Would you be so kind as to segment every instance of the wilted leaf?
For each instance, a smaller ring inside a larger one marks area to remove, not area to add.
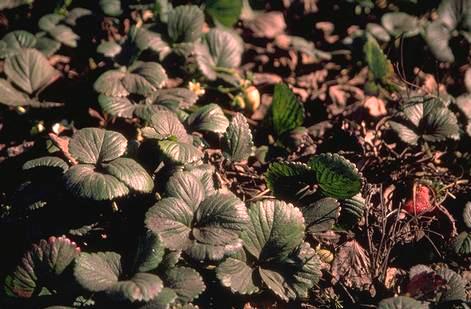
[[[453,243],[453,246],[455,253],[459,255],[466,256],[471,254],[471,235],[469,232],[463,231],[456,238]]]
[[[34,49],[21,49],[18,53],[6,59],[4,66],[5,73],[12,82],[27,93],[30,94],[47,86],[57,78],[59,73],[51,66],[43,54]]]
[[[232,119],[224,135],[222,148],[224,152],[224,156],[229,160],[234,161],[243,161],[248,159],[252,152],[254,145],[251,131],[247,122],[246,118],[241,113],[237,113]]]
[[[361,290],[368,289],[372,282],[371,275],[369,271],[370,267],[370,259],[368,253],[356,240],[350,240],[341,246],[335,256],[332,266],[332,272],[335,282],[340,280],[348,287],[356,288]]]
[[[220,133],[224,133],[229,125],[229,121],[225,115],[223,111],[219,105],[213,103],[206,105],[199,108],[197,110],[190,114],[186,121],[189,127],[194,131],[198,131]]]

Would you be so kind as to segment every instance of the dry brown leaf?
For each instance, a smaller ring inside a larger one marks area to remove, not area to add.
[[[385,106],[385,102],[381,99],[373,96],[372,97],[368,97],[364,102],[363,106],[367,109],[368,109],[370,115],[374,117],[378,117],[387,115],[387,111]]]
[[[347,287],[363,290],[369,290],[372,283],[371,275],[369,270],[370,260],[368,253],[356,240],[350,240],[342,245],[336,253],[332,266],[333,284],[335,284],[340,281]]]
[[[282,78],[279,75],[270,73],[254,73],[253,76],[253,81],[254,85],[258,86],[259,85],[271,85],[276,84],[282,82]]]
[[[329,43],[332,44],[338,41],[340,36],[331,34],[334,32],[335,28],[334,24],[331,22],[326,21],[322,21],[315,24],[315,28],[320,30],[323,32],[324,36],[324,40]]]
[[[333,104],[330,104],[326,109],[333,115],[337,115],[343,112],[346,106],[349,99],[352,98],[358,101],[362,101],[364,98],[364,92],[359,88],[354,86],[348,85],[342,84],[344,85],[336,85],[329,87],[328,94],[331,99]]]
[[[273,11],[257,15],[254,18],[244,22],[244,25],[252,31],[254,37],[262,37],[271,39],[284,32],[286,25],[283,14],[280,12]]]

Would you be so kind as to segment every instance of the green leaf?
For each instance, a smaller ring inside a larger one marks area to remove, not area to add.
[[[196,61],[201,72],[210,80],[214,80],[218,77],[218,73],[221,69],[225,72],[239,67],[241,63],[241,59],[244,49],[242,40],[235,34],[229,31],[216,28],[213,28],[203,36],[203,42],[195,45]]]
[[[149,273],[136,273],[130,280],[122,281],[118,282],[110,288],[105,291],[109,294],[119,299],[126,299],[132,302],[139,301],[139,302],[144,301],[145,302],[149,301],[153,299],[160,293],[163,288],[163,282],[157,275]]]
[[[275,87],[271,108],[271,115],[273,123],[273,130],[278,137],[302,125],[304,121],[304,109],[303,105],[289,88],[286,84],[276,84]]]
[[[457,118],[438,98],[426,96],[424,97],[413,97],[403,105],[402,112],[393,120],[389,122],[393,130],[397,132],[401,140],[412,145],[416,145],[420,139],[429,142],[439,142],[448,139],[459,139],[459,128]]]
[[[121,6],[121,0],[99,0],[99,4],[103,12],[107,15],[115,17],[116,16],[120,16],[123,12]]]
[[[145,223],[148,228],[159,236],[166,247],[173,250],[184,250],[191,246],[190,234],[191,232],[191,224],[193,217],[193,210],[181,199],[173,197],[169,197],[161,200],[147,211]]]
[[[302,208],[304,218],[305,218],[307,228],[310,233],[315,233],[324,232],[331,229],[335,223],[340,213],[340,208],[339,204],[336,199],[327,197],[329,198],[323,198],[313,203],[306,207]]]
[[[28,105],[29,100],[30,100],[28,96],[21,92],[15,89],[8,81],[4,79],[0,79],[0,103],[5,104],[9,106],[23,106]]]
[[[108,163],[102,165],[103,169],[109,174],[115,177],[125,184],[134,191],[148,193],[152,192],[154,186],[154,182],[145,169],[132,159],[128,158],[118,158]]]
[[[186,88],[171,88],[169,89],[161,89],[156,91],[146,98],[146,103],[162,105],[172,109],[180,108],[181,109],[186,109],[194,105],[198,99],[198,96],[193,92]]]
[[[215,20],[226,27],[230,28],[237,22],[241,13],[242,9],[242,0],[207,0],[205,9],[208,14]]]
[[[383,42],[389,42],[391,38],[390,37],[389,33],[380,25],[375,23],[368,23],[366,26],[366,30],[376,39]]]
[[[323,193],[327,196],[344,199],[346,198],[350,198],[360,192],[362,184],[362,178],[354,164],[338,154],[327,153],[314,156],[308,163],[309,167],[315,172],[317,181]]]
[[[42,287],[48,287],[52,289],[56,288],[60,290],[60,286],[55,286],[54,284],[56,277],[60,276],[79,254],[80,250],[75,243],[64,237],[51,237],[47,240],[41,240],[38,244],[34,244],[31,250],[26,253],[20,263],[16,268],[14,272],[6,277],[4,288],[7,295],[15,297],[28,298],[39,292]]]
[[[222,110],[220,106],[214,103],[212,103],[207,105],[200,107],[189,116],[186,121],[193,131],[198,131],[220,133],[224,133],[229,125],[229,121]]]
[[[401,12],[390,12],[392,13],[387,13],[382,16],[381,21],[383,26],[392,36],[397,37],[402,35],[405,37],[411,37],[416,35],[420,33],[421,29],[418,18],[409,14]]]
[[[454,301],[461,300],[466,301],[466,291],[465,287],[467,283],[461,276],[452,270],[446,268],[442,268],[435,272],[439,275],[439,276],[446,280],[446,290],[440,293],[439,294],[439,302]]]
[[[46,57],[50,57],[60,49],[61,45],[60,43],[54,40],[44,36],[40,36],[42,37],[37,37],[37,42],[35,46],[35,48],[45,55]]]
[[[232,119],[224,135],[222,146],[223,151],[226,158],[231,161],[243,161],[248,159],[252,153],[252,149],[254,146],[252,135],[250,128],[244,115],[238,112]]]
[[[4,71],[7,76],[13,83],[26,92],[30,94],[45,87],[51,83],[57,78],[59,74],[49,63],[45,56],[35,49],[22,49],[16,54],[6,59],[4,66]]]
[[[177,294],[172,289],[165,287],[164,287],[160,293],[153,299],[142,306],[138,308],[141,309],[168,309],[170,308],[170,304],[174,303],[177,298]]]
[[[128,72],[122,80],[123,85],[130,93],[134,93],[142,95],[147,95],[156,90],[163,87],[168,78],[164,69],[161,65],[155,62],[146,62],[137,61],[133,65],[129,67]]]
[[[179,198],[182,200],[195,211],[203,200],[205,199],[205,189],[201,181],[195,176],[190,172],[177,172],[171,176],[166,185],[166,191],[170,196]]]
[[[50,156],[46,156],[44,157],[43,157],[27,161],[23,166],[22,169],[25,170],[30,170],[39,167],[53,167],[62,169],[63,173],[67,171],[69,167],[67,163],[63,160],[61,158]]]
[[[390,78],[394,72],[394,70],[391,63],[382,50],[375,39],[370,35],[368,35],[363,50],[365,56],[365,60],[372,75],[375,80],[380,81],[384,81]]]
[[[449,45],[449,41],[451,38],[451,34],[449,29],[438,20],[429,24],[425,29],[424,37],[426,42],[430,49],[433,55],[440,61],[452,63],[456,60],[452,50]]]
[[[151,121],[152,116],[161,112],[165,112],[172,111],[167,108],[167,107],[159,105],[141,104],[136,104],[135,107],[134,114],[138,117],[142,119],[145,123],[150,123]],[[143,127],[143,132],[148,129],[146,126],[144,129]],[[150,135],[149,138],[151,138]]]
[[[110,200],[127,195],[129,192],[129,188],[122,182],[113,176],[100,173],[95,171],[95,166],[86,164],[79,164],[71,167],[65,174],[65,185],[68,191],[77,196],[84,198],[89,198],[95,200]]]
[[[109,114],[113,116],[127,118],[132,118],[134,111],[136,107],[128,98],[124,97],[119,97],[107,96],[101,93],[98,97],[98,102],[104,113]]]
[[[202,278],[198,272],[192,268],[188,267],[175,267],[166,272],[165,278],[165,282],[167,287],[172,289],[178,296],[177,300],[183,303],[189,302],[198,297],[206,288]]]
[[[69,151],[71,155],[81,163],[92,164],[111,161],[123,155],[126,150],[127,144],[126,138],[121,134],[117,132],[96,128],[85,128],[76,132],[70,140],[69,145]]]
[[[168,34],[173,43],[191,42],[195,42],[201,37],[204,23],[204,14],[198,6],[192,5],[182,5],[168,12],[168,20],[167,22]]]
[[[427,305],[418,301],[413,298],[405,296],[398,296],[396,297],[392,297],[384,299],[378,304],[378,309],[424,309],[429,308]]]
[[[48,32],[55,27],[56,27],[59,22],[64,19],[64,16],[59,14],[46,14],[41,17],[38,22],[38,27],[42,30],[46,32]]]
[[[30,48],[34,48],[36,44],[37,41],[35,36],[29,32],[22,30],[18,30],[10,32],[3,37],[2,41],[6,43],[8,47],[9,48],[13,49]]]
[[[35,0],[4,0],[0,2],[0,10],[9,9],[15,8],[24,5],[30,4]]]
[[[111,288],[117,283],[122,272],[121,260],[121,256],[114,252],[100,252],[96,253],[81,253],[79,257],[76,260],[74,271],[75,278],[80,285],[86,289],[95,292],[104,291]]]
[[[140,239],[136,254],[136,259],[137,271],[142,272],[148,272],[153,270],[157,268],[162,261],[164,256],[165,251],[161,241],[156,235],[149,231],[147,231],[144,236]]]
[[[466,226],[470,229],[471,229],[471,202],[467,202],[463,210],[463,220]]]
[[[58,25],[53,28],[49,30],[48,31],[49,34],[56,40],[67,46],[72,47],[77,47],[77,41],[81,38],[76,34],[74,33],[70,27],[63,25]]]
[[[191,144],[176,141],[168,140],[163,140],[158,142],[159,147],[166,159],[176,164],[182,165],[183,164],[193,163],[201,159],[202,155],[203,155],[201,151],[197,148]]]
[[[94,84],[94,88],[97,92],[102,93],[107,96],[116,97],[124,97],[129,95],[130,93],[125,87],[122,82],[122,80],[126,74],[126,73],[119,70],[109,70],[100,75]]]
[[[225,253],[233,251],[241,246],[239,235],[248,219],[245,206],[235,195],[218,193],[208,197],[200,203],[197,208],[186,204],[182,199],[173,196],[163,199],[151,208],[146,215],[146,226],[161,238],[165,246],[173,250],[184,250],[193,258],[197,260],[220,260]],[[183,190],[179,189],[178,194]],[[171,192],[176,191],[172,188]],[[175,182],[172,187],[176,186]]]
[[[215,167],[213,165],[209,164],[199,164],[201,165],[193,166],[188,166],[184,168],[198,178],[197,179],[202,183],[202,184],[206,193],[206,196],[210,196],[216,192],[213,177],[215,171]]]
[[[343,214],[347,214],[351,215],[358,220],[364,216],[364,214],[366,207],[366,202],[364,198],[362,197],[360,193],[350,198],[345,199],[341,201],[342,213]]]
[[[146,128],[143,131],[144,136],[150,138],[161,140],[167,139],[173,137],[177,139],[177,141],[184,143],[191,143],[191,138],[187,133],[184,127],[180,121],[175,113],[170,111],[161,111],[153,115],[150,122],[151,128]]]
[[[64,21],[67,24],[71,26],[76,26],[77,24],[77,20],[78,20],[83,17],[92,15],[93,13],[92,11],[84,8],[78,7],[77,7],[68,11],[68,13]]]
[[[271,164],[264,176],[268,187],[277,198],[291,202],[297,202],[309,194],[308,187],[315,183],[316,178],[314,172],[305,164],[297,162],[276,162]]]
[[[112,58],[116,56],[120,53],[122,49],[121,45],[120,45],[114,41],[103,41],[98,45],[97,49],[97,53],[103,54],[105,57],[109,57]]]
[[[244,248],[252,255],[259,260],[264,261],[284,261],[289,255],[302,241],[304,237],[304,219],[300,210],[291,204],[276,200],[264,200],[251,205],[248,211],[250,220],[241,237],[244,242]]]
[[[288,284],[283,276],[279,271],[268,269],[259,268],[259,273],[262,280],[267,286],[268,288],[285,301],[287,301],[291,298],[295,298],[296,296],[293,290],[288,288]]]
[[[464,256],[469,255],[471,254],[471,234],[465,231],[462,231],[456,238],[453,243],[453,247],[456,254]]]
[[[222,285],[230,288],[232,292],[236,292],[245,295],[245,294],[249,295],[255,293],[259,291],[258,283],[256,283],[255,278],[254,269],[248,265],[246,260],[245,251],[242,250],[241,253],[234,256],[229,257],[219,264],[216,270],[216,274]]]
[[[163,60],[167,55],[171,53],[172,49],[167,42],[163,40],[160,34],[141,27],[142,28],[138,28],[134,40],[134,42],[139,50],[143,51],[148,49],[155,52],[159,55],[159,60]]]

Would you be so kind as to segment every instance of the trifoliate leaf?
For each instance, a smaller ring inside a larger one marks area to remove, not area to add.
[[[308,190],[311,185],[315,183],[315,174],[306,164],[294,162],[275,162],[270,165],[265,175],[266,182],[268,187],[277,198],[291,202],[298,201],[309,194]]]
[[[317,181],[323,193],[327,196],[338,198],[350,198],[360,192],[362,184],[362,178],[354,164],[338,154],[327,153],[314,156],[308,163],[309,167],[315,172]]]
[[[43,54],[34,49],[21,49],[18,53],[6,59],[4,66],[4,71],[8,78],[16,85],[27,93],[30,94],[45,87],[55,80],[60,75],[50,64]]]
[[[307,229],[310,233],[314,233],[323,232],[331,229],[335,223],[340,213],[340,208],[339,204],[336,199],[327,197],[329,198],[323,198],[307,206],[302,208],[304,218],[306,223]]]
[[[126,150],[127,144],[126,138],[120,133],[97,128],[85,128],[76,132],[71,139],[69,143],[69,151],[71,155],[81,163],[92,164],[111,161],[123,155]]]
[[[429,142],[436,142],[443,141],[447,139],[459,139],[459,130],[457,118],[438,98],[430,97],[413,97],[403,107],[402,112],[393,120],[389,122],[393,130],[397,132],[401,140],[409,144],[416,145],[420,139]]]
[[[121,45],[113,41],[105,41],[101,43],[100,43],[98,47],[97,48],[97,53],[103,54],[106,58],[107,57],[113,58],[114,57],[120,53],[122,49]]]
[[[279,137],[285,133],[290,131],[302,125],[304,121],[304,109],[303,105],[289,88],[286,84],[277,84],[275,87],[271,108],[271,114],[273,125],[273,129],[276,135]]]
[[[117,97],[107,96],[101,93],[98,97],[98,102],[104,113],[110,114],[110,115],[119,117],[128,118],[132,118],[134,111],[136,107],[128,98],[124,97]]]
[[[95,171],[95,165],[79,164],[71,167],[64,175],[65,181],[65,185],[68,191],[75,195],[83,198],[87,198],[95,200],[110,200],[127,195],[129,192],[129,188],[122,182],[113,176]]]
[[[446,280],[447,284],[447,289],[441,293],[440,293],[439,297],[439,301],[442,302],[460,300],[466,300],[466,292],[465,287],[467,283],[461,276],[452,270],[444,268],[435,272],[441,277]]]
[[[226,158],[231,161],[243,161],[248,159],[252,153],[252,149],[254,145],[251,131],[246,118],[241,113],[237,113],[232,119],[224,135],[222,146],[223,151]]]
[[[183,199],[171,196],[161,200],[146,213],[146,226],[161,238],[165,246],[173,250],[184,250],[192,257],[198,260],[220,260],[225,253],[233,251],[241,246],[239,235],[248,219],[245,205],[233,195],[229,194],[216,193],[204,199],[197,207],[188,205]],[[176,188],[177,183],[173,182],[169,193],[175,191],[179,194],[184,190]],[[184,173],[177,177],[185,177]]]
[[[205,9],[208,14],[215,20],[219,23],[229,28],[233,26],[238,20],[242,10],[242,0],[207,0]]]
[[[463,213],[463,220],[466,226],[470,229],[471,229],[471,202],[467,202],[464,208]]]
[[[128,68],[129,73],[125,75],[122,81],[125,88],[131,93],[143,95],[147,95],[156,90],[162,88],[164,84],[168,78],[164,69],[161,65],[155,62],[144,62],[138,61]]]
[[[28,298],[37,293],[44,287],[54,289],[61,289],[60,285],[56,286],[54,279],[61,275],[79,254],[80,250],[75,243],[64,237],[51,237],[47,240],[41,240],[38,244],[34,244],[31,250],[27,252],[21,262],[12,274],[6,277],[4,286],[6,294],[10,296],[17,297]]]
[[[212,103],[207,105],[200,107],[189,116],[186,121],[193,131],[198,131],[220,133],[224,133],[229,125],[229,121],[219,105]]]
[[[30,170],[39,167],[53,167],[57,168],[62,169],[63,173],[67,171],[69,167],[67,163],[63,160],[61,158],[50,156],[47,156],[43,157],[27,161],[23,166],[22,169],[25,170]]]
[[[390,12],[392,13],[387,13],[382,16],[381,21],[383,26],[392,36],[397,37],[402,35],[405,37],[411,37],[419,34],[421,29],[418,18],[409,14],[401,12]]]
[[[250,220],[241,237],[244,242],[244,248],[257,259],[263,261],[284,261],[288,256],[302,241],[304,237],[304,219],[300,210],[291,204],[276,200],[264,200],[251,205],[248,211]]]
[[[425,309],[430,308],[425,304],[418,301],[413,298],[405,296],[399,296],[397,297],[392,297],[384,299],[378,304],[378,309]]]
[[[453,243],[453,247],[456,254],[464,256],[469,255],[471,254],[471,233],[464,231],[463,230],[456,238]]]
[[[166,192],[171,196],[179,198],[182,200],[194,210],[196,210],[205,197],[205,189],[201,181],[195,176],[190,172],[177,172],[171,176],[167,183],[166,188]]]
[[[173,43],[194,42],[198,40],[201,36],[203,28],[204,20],[204,14],[198,6],[192,5],[183,5],[177,7],[174,9],[168,12],[167,20],[168,34]]]
[[[0,79],[0,103],[10,106],[23,106],[28,105],[28,103],[30,99],[26,94],[15,89],[8,81],[4,79]]]
[[[237,35],[231,32],[216,28],[214,28],[203,36],[203,42],[196,44],[195,48],[196,60],[200,71],[210,80],[215,80],[218,76],[218,72],[226,72],[239,67],[240,66],[243,50],[243,43]]]
[[[134,191],[147,193],[152,192],[154,185],[153,181],[145,169],[132,159],[128,158],[118,158],[108,163],[102,165],[103,169],[109,174],[115,177],[125,184]]]
[[[206,287],[204,283],[202,278],[198,272],[192,268],[188,267],[175,267],[166,272],[165,279],[165,283],[166,287],[171,288],[178,296],[178,301],[185,303],[189,302],[196,298],[204,291]]]
[[[120,16],[123,12],[121,6],[121,0],[99,0],[99,4],[102,10],[106,15],[113,16]]]

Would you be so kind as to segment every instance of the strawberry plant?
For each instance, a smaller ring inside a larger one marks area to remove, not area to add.
[[[87,1],[69,0],[0,0],[0,239],[4,250],[0,270],[0,307],[51,309],[78,308],[338,308],[468,308],[471,297],[469,280],[471,251],[471,126],[470,5],[464,0],[347,0],[343,1],[113,0]]]

